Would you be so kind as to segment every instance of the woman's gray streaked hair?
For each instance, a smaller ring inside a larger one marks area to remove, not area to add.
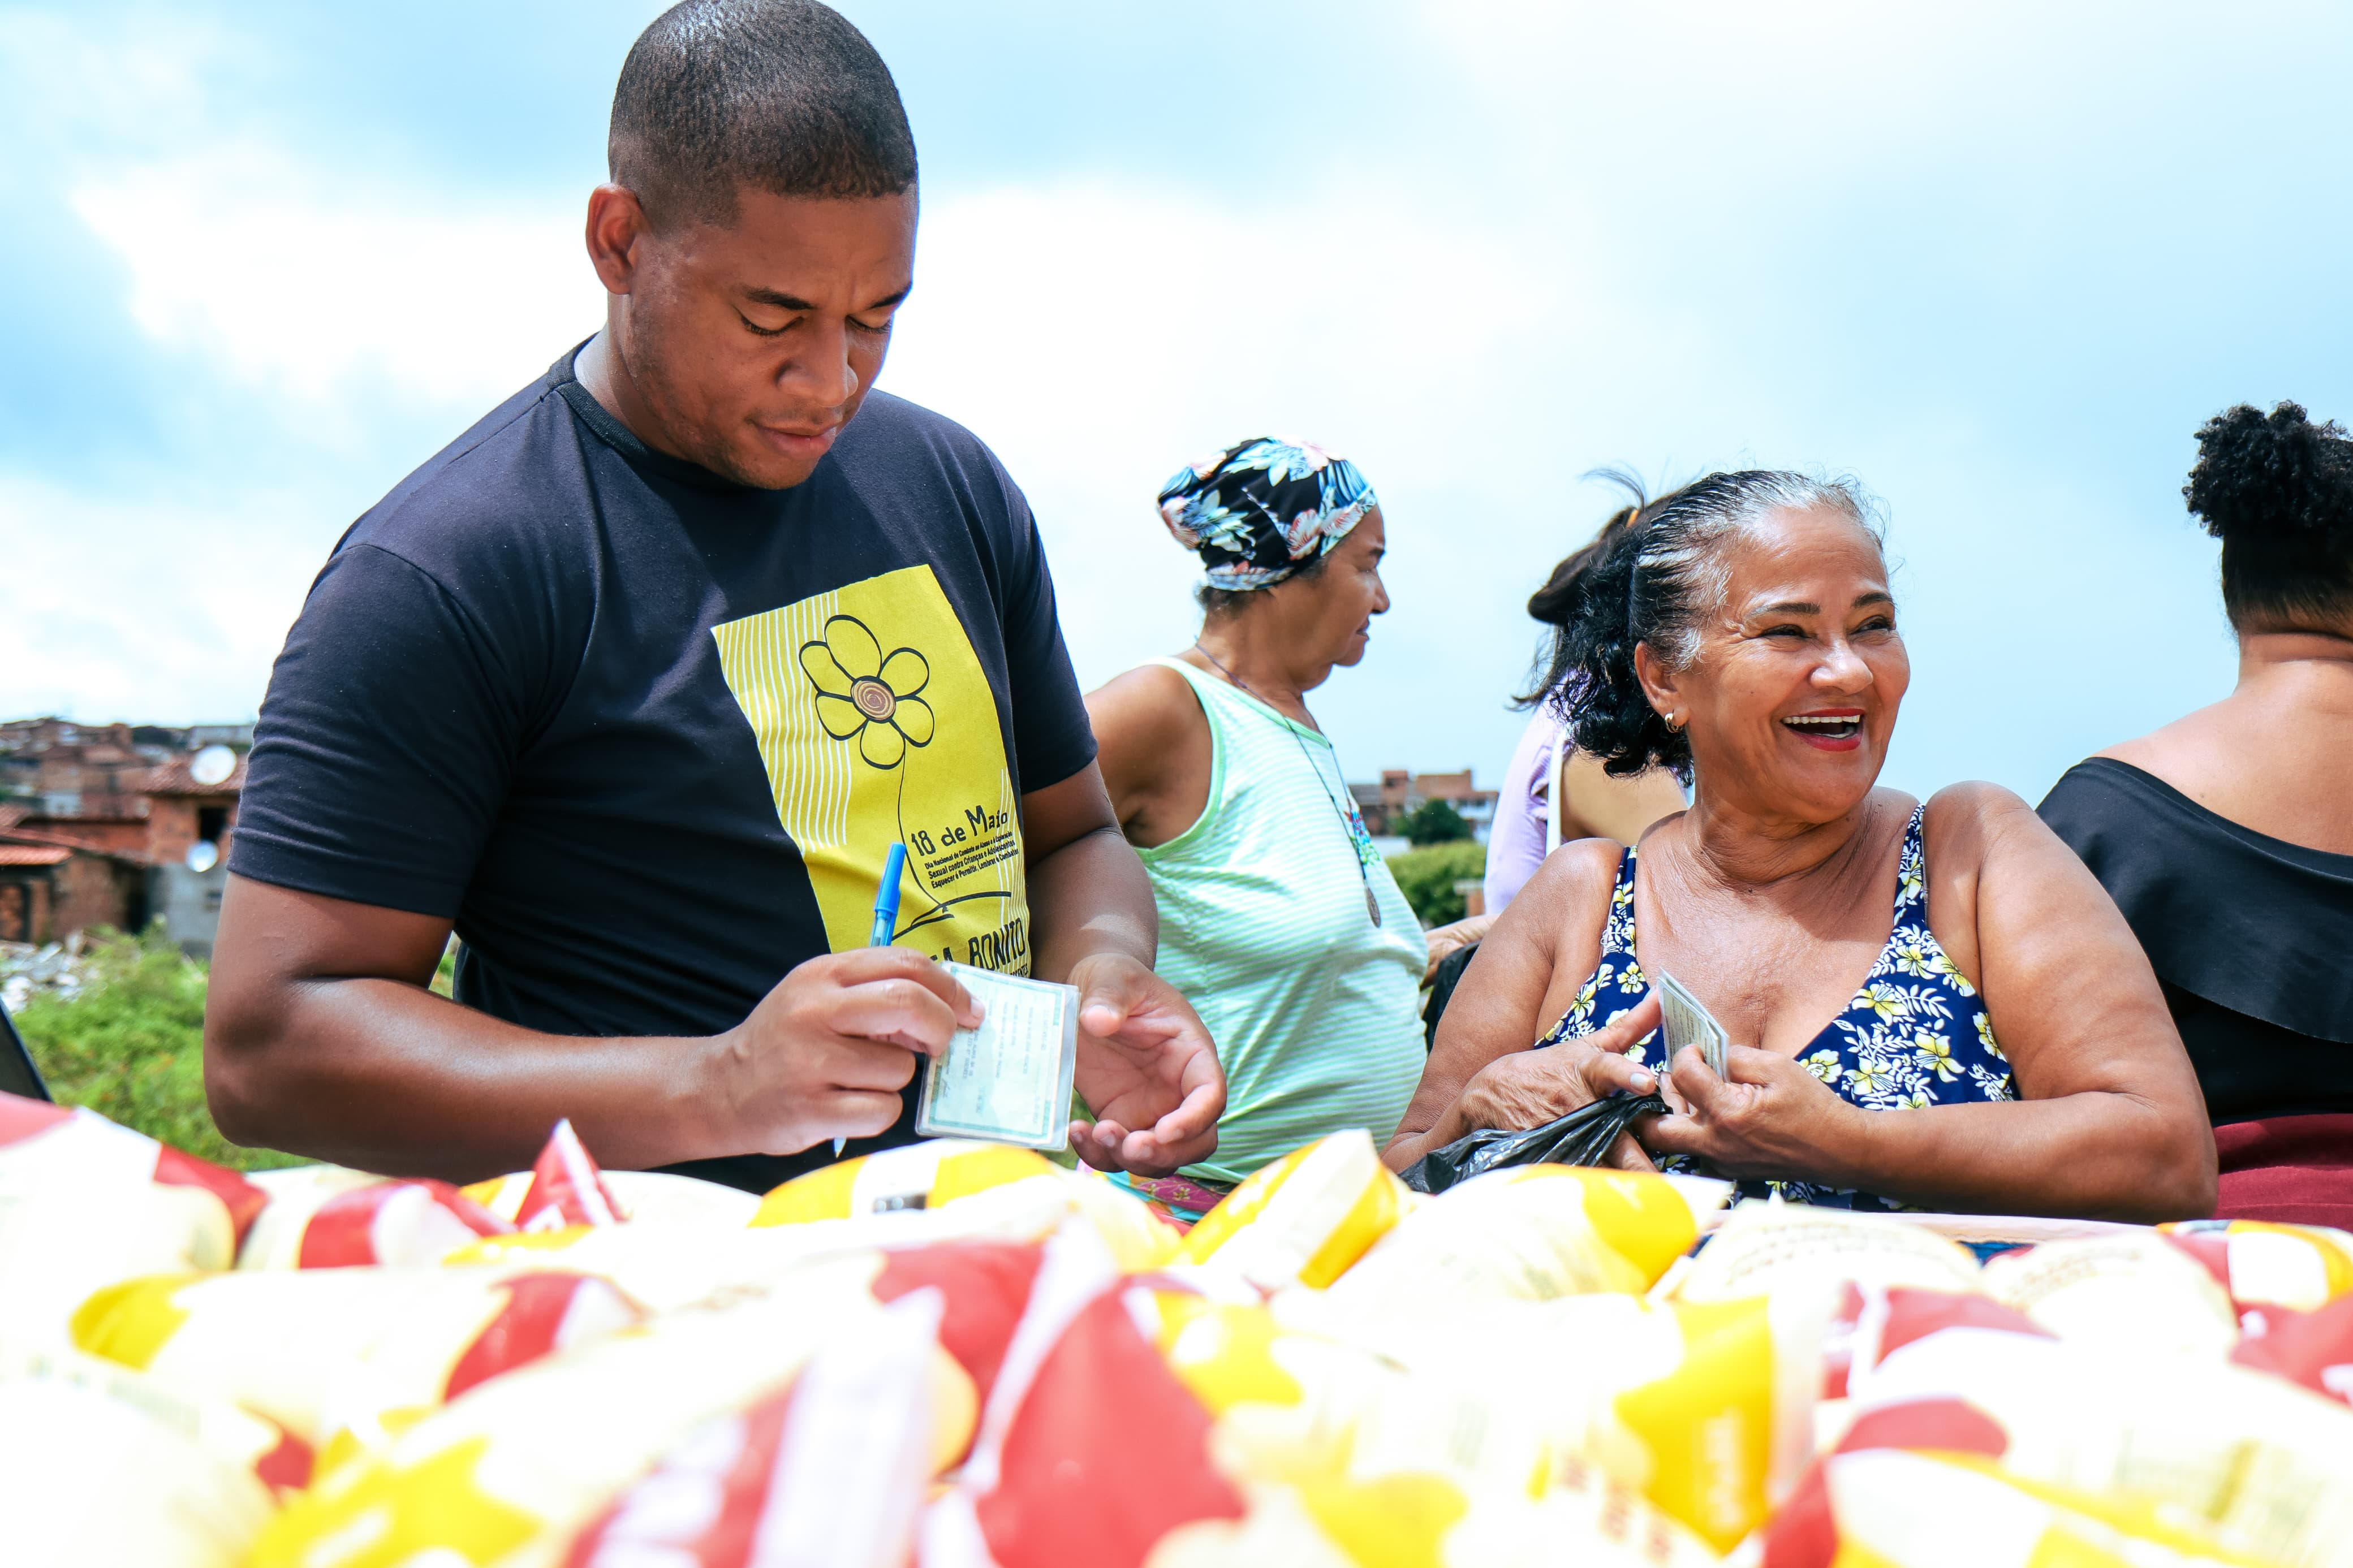
[[[1788,470],[1745,470],[1711,475],[1679,492],[1643,521],[1629,587],[1629,616],[1635,641],[1647,642],[1671,670],[1688,668],[1698,653],[1706,617],[1721,612],[1730,580],[1726,545],[1751,533],[1767,515],[1776,510],[1832,510],[1849,517],[1878,542],[1883,530],[1859,484],[1847,478],[1821,479]]]
[[[1577,749],[1603,760],[1608,773],[1625,777],[1661,764],[1689,782],[1691,755],[1687,738],[1668,726],[1651,706],[1635,669],[1634,648],[1646,642],[1670,669],[1687,668],[1699,652],[1708,618],[1721,612],[1729,584],[1728,549],[1775,510],[1828,509],[1852,519],[1876,543],[1884,537],[1873,506],[1854,479],[1818,478],[1787,470],[1743,470],[1711,474],[1645,508],[1639,522],[1588,570],[1577,586],[1577,602],[1556,637],[1548,695],[1563,710]]]

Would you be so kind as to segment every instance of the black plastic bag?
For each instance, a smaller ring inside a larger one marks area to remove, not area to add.
[[[1430,984],[1430,995],[1423,1011],[1426,1050],[1434,1048],[1435,1037],[1444,1012],[1451,1002],[1464,972],[1476,953],[1480,943],[1473,942],[1451,952],[1440,962]]]
[[[1546,1124],[1524,1131],[1482,1128],[1428,1155],[1400,1174],[1405,1184],[1416,1192],[1433,1194],[1490,1170],[1542,1163],[1592,1166],[1600,1163],[1619,1137],[1637,1117],[1668,1110],[1665,1100],[1656,1093],[1641,1096],[1620,1092],[1592,1102]]]

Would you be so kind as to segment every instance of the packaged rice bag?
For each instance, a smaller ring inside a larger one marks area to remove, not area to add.
[[[1162,1266],[1176,1255],[1178,1236],[1133,1196],[1115,1189],[1096,1173],[1066,1171],[1029,1148],[939,1138],[828,1165],[778,1187],[765,1195],[750,1224],[761,1227],[941,1211],[1021,1183],[1054,1192],[1092,1224],[1124,1268],[1135,1272]]]
[[[651,1526],[665,1496],[707,1506],[715,1494],[694,1477],[718,1464],[716,1447],[696,1454],[681,1447],[700,1426],[733,1413],[748,1415],[789,1385],[821,1347],[892,1334],[927,1308],[944,1324],[957,1309],[933,1299],[892,1321],[872,1292],[872,1258],[823,1258],[798,1270],[790,1289],[662,1315],[634,1333],[618,1334],[491,1380],[406,1428],[382,1449],[334,1468],[269,1525],[248,1560],[249,1568],[377,1568],[441,1563],[546,1568],[568,1562],[696,1562],[683,1552],[638,1551],[630,1537]],[[964,1447],[974,1422],[971,1377],[927,1335],[925,1465],[938,1464]],[[848,1512],[872,1497],[877,1476],[854,1488],[821,1470],[786,1491],[786,1500],[822,1494],[830,1511],[776,1524],[778,1530],[859,1530]],[[601,1519],[642,1478],[648,1488],[630,1507]],[[659,1479],[667,1458],[681,1484],[673,1490]],[[869,1390],[904,1386],[883,1375]]]
[[[2348,1405],[2353,1405],[2353,1296],[2340,1297],[2314,1311],[2301,1312],[2280,1307],[2250,1308],[2242,1319],[2244,1333],[2231,1357],[2238,1364],[2271,1373]]]
[[[114,1281],[153,1272],[227,1270],[235,1260],[240,1240],[267,1200],[261,1190],[237,1173],[206,1163],[91,1113],[0,1093],[0,1342],[63,1344],[72,1311],[92,1290]]]
[[[2260,1560],[2229,1552],[2211,1534],[2142,1500],[2120,1500],[2020,1477],[1973,1455],[1866,1448],[1829,1455],[1806,1475],[1796,1494],[1739,1560],[1768,1568],[2140,1568],[2203,1564],[2261,1568]]]
[[[206,1442],[195,1426],[234,1424],[236,1412],[205,1412],[132,1385],[90,1376],[32,1374],[21,1371],[0,1378],[0,1522],[8,1568],[84,1568],[95,1564],[134,1564],[141,1568],[236,1568],[273,1510],[270,1490],[248,1464]]]
[[[2232,1552],[2293,1566],[2353,1563],[2353,1411],[2278,1377],[2205,1356],[2138,1354],[2093,1341],[2063,1341],[1995,1328],[1957,1326],[1924,1335],[1850,1374],[1857,1405],[1844,1446],[1875,1445],[1976,1452],[2021,1479],[2179,1508],[2190,1523]]]
[[[455,1269],[330,1269],[147,1278],[103,1288],[73,1316],[73,1340],[85,1352],[143,1372],[191,1396],[228,1401],[269,1418],[317,1449],[338,1438],[363,1446],[380,1439],[385,1421],[404,1420],[533,1359],[637,1325],[644,1312],[601,1277],[570,1271],[510,1268]]]
[[[328,1164],[259,1173],[255,1179],[269,1197],[237,1258],[239,1270],[264,1270],[436,1263],[485,1236],[511,1234],[516,1227],[446,1183],[424,1178],[381,1178]]]
[[[607,1170],[601,1173],[602,1183],[631,1222],[671,1226],[691,1226],[711,1228],[744,1228],[759,1208],[759,1195],[717,1183],[671,1173]]]
[[[1388,1319],[1443,1316],[1482,1301],[1534,1300],[1595,1291],[1639,1292],[1650,1288],[1697,1239],[1701,1220],[1725,1202],[1730,1184],[1699,1178],[1547,1164],[1487,1172],[1430,1199],[1388,1233],[1332,1287],[1335,1307]]]
[[[1658,1303],[1621,1293],[1592,1293],[1538,1302],[1498,1300],[1466,1306],[1442,1318],[1371,1319],[1341,1300],[1339,1290],[1278,1297],[1277,1318],[1354,1340],[1431,1384],[1475,1392],[1500,1420],[1530,1421],[1554,1465],[1588,1463],[1722,1549],[1743,1538],[1787,1490],[1811,1453],[1827,1315],[1822,1299],[1811,1291],[1718,1303]]]
[[[2149,1352],[2226,1355],[2240,1337],[2237,1318],[2229,1295],[2202,1264],[2152,1229],[2117,1235],[2047,1242],[2021,1251],[2000,1255],[1986,1263],[1979,1279],[1985,1292],[2063,1339],[2092,1338]]]
[[[1538,1409],[1519,1393],[1409,1373],[1357,1348],[1286,1327],[1263,1305],[1212,1300],[1166,1280],[1116,1282],[1066,1311],[1036,1313],[990,1399],[980,1440],[956,1487],[926,1518],[924,1568],[1207,1563],[1465,1563],[1611,1561],[1610,1548],[1652,1549],[1661,1562],[1711,1560],[1688,1531],[1547,1446]]]
[[[907,1561],[926,1481],[934,1471],[934,1345],[944,1302],[934,1293],[912,1297],[826,1342],[790,1385],[706,1420],[685,1436],[573,1540],[563,1560],[567,1568],[749,1568],[753,1565],[817,1563],[849,1568],[900,1568]]]
[[[1021,1181],[983,1190],[936,1209],[893,1210],[864,1216],[734,1229],[634,1223],[485,1238],[446,1260],[451,1266],[527,1263],[598,1274],[655,1312],[765,1292],[816,1260],[846,1256],[878,1257],[881,1252],[964,1241],[1043,1243],[1080,1216],[1070,1185],[1057,1182]]]
[[[1397,1224],[1407,1188],[1383,1164],[1367,1131],[1350,1129],[1329,1135],[1255,1171],[1205,1215],[1184,1237],[1182,1257],[1188,1263],[1210,1266],[1269,1292],[1297,1283],[1317,1288],[1330,1285]]]
[[[1850,1282],[1841,1289],[1841,1299],[1828,1321],[1823,1352],[1823,1398],[1843,1401],[1856,1377],[1866,1377],[1885,1355],[1929,1335],[1950,1329],[1972,1329],[2051,1338],[2057,1336],[2019,1310],[1978,1294],[1927,1290],[1905,1287],[1860,1286]]]
[[[1974,1293],[1980,1289],[1977,1258],[1966,1247],[1897,1218],[1830,1208],[1752,1201],[1736,1205],[1671,1288],[1675,1299],[1691,1301],[1726,1300],[1793,1288],[1819,1291],[1835,1300],[1845,1283]]]
[[[2353,1290],[2353,1235],[2331,1227],[2217,1219],[2183,1222],[2158,1226],[2161,1233],[2211,1271],[2240,1308],[2277,1306],[2308,1313]]]
[[[192,1397],[157,1379],[115,1363],[72,1349],[37,1349],[0,1357],[0,1380],[49,1381],[75,1384],[133,1406],[262,1483],[273,1496],[282,1496],[309,1485],[314,1461],[311,1447],[273,1422],[227,1402]]]
[[[1398,1472],[1358,1481],[1343,1478],[1278,1486],[1245,1482],[1246,1513],[1239,1520],[1208,1519],[1181,1525],[1161,1539],[1149,1555],[1150,1568],[1551,1568],[1571,1563],[1581,1568],[1704,1568],[1720,1561],[1715,1552],[1680,1525],[1640,1500],[1582,1471],[1576,1484],[1558,1486],[1533,1499],[1524,1492],[1468,1488],[1441,1475]],[[943,1556],[927,1554],[922,1568],[955,1568]]]

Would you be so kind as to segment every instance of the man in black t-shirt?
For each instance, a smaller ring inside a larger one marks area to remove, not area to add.
[[[1082,991],[1078,1089],[1097,1119],[1073,1124],[1074,1146],[1096,1165],[1163,1173],[1210,1152],[1225,1088],[1210,1041],[1184,999],[1152,972],[1157,929],[1148,881],[1112,815],[1028,505],[987,449],[956,425],[871,389],[912,277],[917,168],[904,114],[885,66],[849,22],[809,0],[691,0],[659,17],[629,52],[614,100],[610,182],[590,196],[586,245],[610,296],[607,326],[406,479],[343,537],[289,637],[261,711],[212,972],[206,1077],[216,1116],[228,1136],[381,1171],[468,1179],[526,1166],[559,1116],[608,1164],[681,1167],[759,1189],[833,1157],[910,1139],[914,1068],[977,1014],[939,958],[1069,981]],[[910,852],[894,946],[865,947],[884,852],[896,840]],[[463,940],[454,1005],[426,989],[452,927]]]

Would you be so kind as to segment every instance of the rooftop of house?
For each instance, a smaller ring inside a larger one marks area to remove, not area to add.
[[[60,864],[69,858],[75,850],[65,847],[0,842],[0,867],[47,867]]]
[[[246,756],[239,754],[228,777],[210,784],[197,781],[189,771],[197,752],[176,757],[152,771],[142,791],[147,795],[199,796],[227,797],[240,794],[248,773]]]

